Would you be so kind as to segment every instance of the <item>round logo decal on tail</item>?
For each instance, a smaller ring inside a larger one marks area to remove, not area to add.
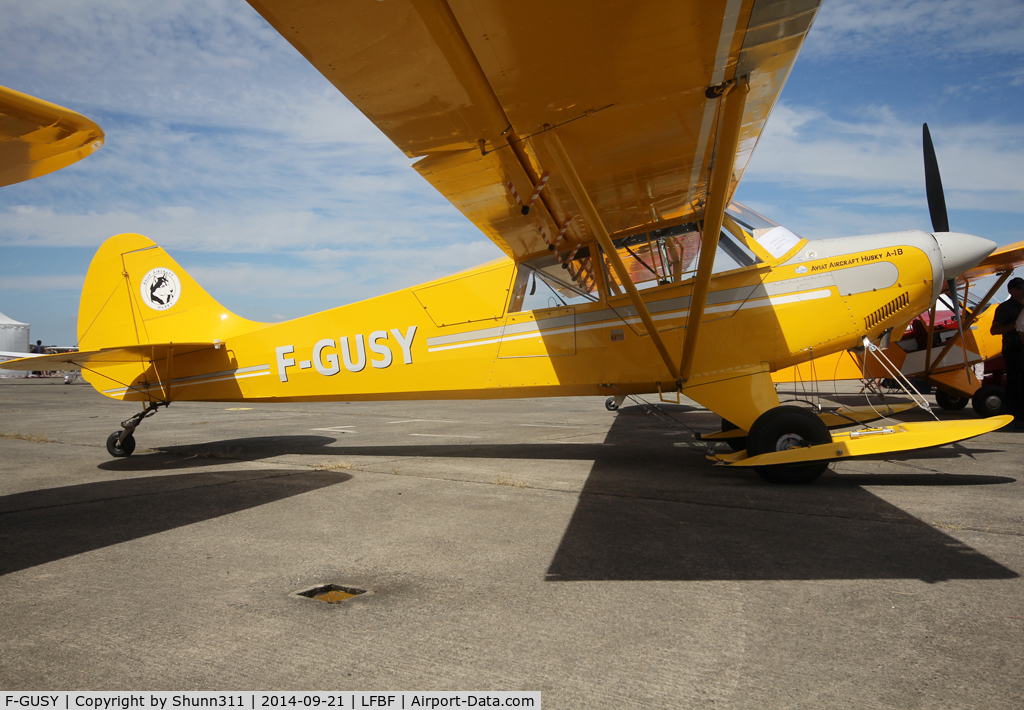
[[[180,281],[174,272],[165,268],[155,268],[148,272],[143,278],[141,282],[140,290],[143,301],[151,308],[158,311],[164,311],[175,305],[179,299],[181,291]]]

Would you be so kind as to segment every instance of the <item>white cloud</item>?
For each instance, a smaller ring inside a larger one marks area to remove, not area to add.
[[[988,55],[997,54],[1022,55],[1024,50],[1020,37],[1024,30],[1024,5],[1016,0],[849,0],[838,2],[824,2],[805,44],[804,54],[813,57],[844,55],[855,57],[884,57],[901,54],[920,56]]]
[[[866,108],[860,121],[839,120],[817,109],[807,109],[782,103],[775,109],[743,178],[745,182],[764,182],[795,186],[808,190],[841,189],[849,191],[849,201],[885,207],[919,205],[924,187],[921,125],[900,120],[887,107]],[[1024,125],[1003,125],[984,123],[930,126],[949,208],[981,209],[1020,213],[1024,211]]]

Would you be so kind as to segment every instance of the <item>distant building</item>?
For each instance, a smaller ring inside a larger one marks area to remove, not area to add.
[[[30,325],[10,318],[0,312],[0,352],[19,353],[29,353]],[[0,369],[0,377],[27,377],[28,372]]]

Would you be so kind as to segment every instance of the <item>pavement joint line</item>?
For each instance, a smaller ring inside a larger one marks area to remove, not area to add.
[[[1024,537],[1024,533],[1020,532],[1003,530],[994,530],[989,527],[982,529],[978,527],[962,526],[950,526],[947,524],[934,522],[932,523],[927,523],[929,526],[946,533],[967,532],[975,532],[983,534]]]
[[[468,435],[442,434],[416,433],[408,433],[409,436],[431,437],[438,438],[452,438],[475,439],[480,439],[480,436]]]

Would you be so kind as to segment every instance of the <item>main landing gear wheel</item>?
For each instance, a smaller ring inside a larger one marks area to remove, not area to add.
[[[985,418],[998,415],[1007,414],[1006,399],[1006,393],[1004,388],[999,385],[985,385],[978,389],[974,394],[971,401],[973,409],[981,417]]]
[[[832,439],[828,428],[818,416],[809,410],[793,406],[780,406],[763,413],[750,428],[747,440],[747,453],[752,456],[800,447],[831,443]],[[815,461],[807,463],[755,467],[756,472],[764,479],[772,483],[795,484],[804,484],[812,482],[822,475],[829,465],[829,461]]]
[[[134,452],[136,445],[134,438],[131,434],[127,435],[122,441],[118,442],[122,432],[119,430],[109,435],[106,441],[106,447],[109,454],[114,457],[128,457]]]
[[[955,411],[963,409],[967,405],[970,400],[968,397],[957,393],[950,393],[940,389],[936,389],[935,394],[936,402],[940,408],[949,411]]]
[[[727,438],[722,440],[732,451],[737,452],[741,451],[747,448],[748,436],[743,436],[741,437],[735,437]],[[721,421],[721,431],[723,432],[732,430],[737,428],[734,424],[723,418]]]

